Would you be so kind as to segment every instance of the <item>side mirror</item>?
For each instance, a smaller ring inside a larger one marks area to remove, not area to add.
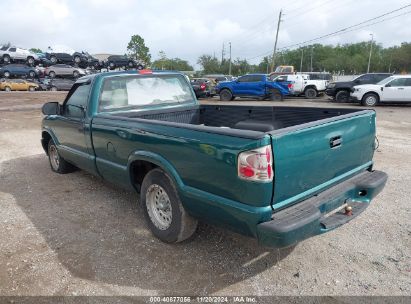
[[[390,85],[389,83],[384,86],[386,87],[391,87],[391,83]]]
[[[42,107],[42,113],[45,115],[59,115],[60,113],[60,104],[57,102],[47,102],[49,103],[45,103]]]

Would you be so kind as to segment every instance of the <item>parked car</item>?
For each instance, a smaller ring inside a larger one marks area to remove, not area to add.
[[[140,70],[144,69],[144,66],[133,59],[126,56],[120,55],[110,55],[106,60],[104,66],[109,69],[122,68],[120,67],[131,68],[137,68],[135,69]]]
[[[99,60],[89,54],[88,52],[83,51],[81,52],[76,52],[72,54],[74,63],[81,67],[85,67],[84,68],[88,67],[92,67],[96,69],[100,69],[101,68],[101,64]]]
[[[71,66],[66,64],[57,64],[46,68],[44,72],[45,75],[50,77],[53,78],[57,76],[72,76],[76,78],[80,76],[82,76],[86,75],[86,71],[80,68]]]
[[[365,106],[374,106],[380,103],[388,103],[392,102],[399,103],[411,103],[411,75],[393,75],[383,80],[376,84],[366,84],[362,85],[354,86],[351,91],[351,96],[354,100],[359,102]]]
[[[226,81],[230,81],[234,80],[232,76],[228,75],[220,74],[207,74],[209,75],[204,75],[204,78],[213,79],[216,83],[219,82]]]
[[[216,87],[216,91],[220,96],[220,100],[225,101],[233,100],[237,97],[247,97],[252,98],[278,100],[283,100],[284,96],[289,95],[290,91],[282,85],[276,82],[270,81],[266,74],[249,74],[240,77],[234,81],[229,81],[219,82]]]
[[[64,78],[53,78],[48,81],[48,90],[53,91],[69,91],[75,82],[75,80]]]
[[[293,74],[291,75],[283,75],[277,76],[272,80],[278,82],[282,82],[287,81],[292,83],[293,93],[289,95],[299,96],[304,94],[305,97],[310,99],[315,98],[325,91],[328,81],[326,80],[311,80],[309,74]]]
[[[38,60],[38,56],[34,53],[28,50],[12,46],[13,47],[9,47],[6,49],[1,51],[2,55],[3,62],[6,64],[10,63],[13,61],[17,62],[19,61],[23,61],[32,66],[34,65],[36,60]]]
[[[48,84],[50,80],[49,78],[41,78],[36,81],[38,82],[36,82],[39,87],[38,90],[43,91],[47,91],[49,89]]]
[[[326,94],[331,97],[338,102],[348,102],[350,98],[350,94],[351,90],[355,85],[368,84],[375,84],[386,78],[391,76],[393,74],[387,73],[370,73],[366,74],[362,74],[350,81],[333,82],[328,85],[325,91]]]
[[[0,75],[2,75],[6,78],[18,76],[24,76],[28,77],[33,78],[37,77],[39,72],[36,68],[22,64],[9,64],[4,66],[0,67]]]
[[[39,89],[39,85],[33,82],[25,81],[27,80],[15,79],[9,79],[2,82],[0,82],[0,90],[9,91],[34,91],[38,89]]]
[[[203,77],[204,78],[194,78],[193,77],[192,82],[197,83],[206,83],[206,84],[208,88],[210,98],[218,94],[216,92],[216,87],[217,83],[215,80],[215,79]]]
[[[71,54],[65,53],[48,53],[48,52],[44,54],[46,54],[46,58],[51,61],[53,65],[60,63],[61,64],[73,64],[73,57]]]
[[[199,78],[195,78],[190,80],[192,86],[197,98],[207,97],[214,96],[215,94],[215,87],[213,87],[213,89],[214,95],[211,95],[211,90],[212,90],[211,86],[211,82],[209,79]]]
[[[372,160],[375,147],[375,110],[298,107],[200,105],[193,94],[189,83],[181,73],[145,72],[112,72],[95,74],[80,78],[73,86],[63,103],[46,103],[41,110],[45,116],[42,122],[42,145],[49,159],[51,170],[61,174],[80,168],[122,187],[139,192],[141,209],[153,234],[166,243],[177,243],[189,238],[196,230],[198,220],[220,225],[245,235],[257,238],[261,245],[276,247],[287,247],[307,238],[330,231],[354,219],[370,205],[370,201],[382,190],[387,180],[387,174],[376,170]],[[48,185],[58,192],[58,183]]]

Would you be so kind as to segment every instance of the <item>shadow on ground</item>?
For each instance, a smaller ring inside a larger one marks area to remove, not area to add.
[[[59,261],[75,276],[79,278],[123,286],[134,286],[145,289],[156,290],[164,294],[204,294],[217,291],[238,282],[254,276],[272,266],[288,255],[293,249],[275,250],[259,247],[255,240],[200,223],[197,234],[191,241],[175,245],[164,244],[153,237],[146,228],[143,216],[139,209],[137,194],[119,190],[101,180],[81,171],[66,175],[52,173],[45,154],[11,160],[2,163],[0,191],[13,195],[17,203],[45,239],[49,247],[57,253]]]

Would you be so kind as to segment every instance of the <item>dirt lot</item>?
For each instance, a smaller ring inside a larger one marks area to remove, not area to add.
[[[379,148],[375,155],[376,168],[389,173],[389,181],[383,193],[379,195],[365,213],[336,231],[310,239],[291,249],[278,251],[259,247],[255,241],[202,223],[196,236],[191,242],[175,245],[167,245],[154,238],[146,228],[143,217],[137,205],[138,198],[135,193],[124,192],[82,171],[66,175],[51,173],[47,158],[40,145],[40,107],[43,102],[62,100],[66,94],[57,92],[35,93],[0,93],[0,290],[0,295],[194,295],[202,294],[237,295],[411,295],[411,218],[410,214],[411,180],[411,106],[382,106],[377,108]],[[312,102],[301,99],[285,101],[283,105],[336,106],[323,100]],[[239,101],[240,104],[272,104],[267,102]]]

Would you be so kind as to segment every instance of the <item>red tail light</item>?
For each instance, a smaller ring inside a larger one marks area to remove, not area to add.
[[[200,87],[200,88],[203,92],[206,88],[206,85],[205,84],[201,84]]]
[[[242,179],[253,181],[265,182],[269,182],[273,180],[272,157],[272,150],[270,144],[261,148],[243,152],[238,155],[238,176]]]
[[[141,69],[143,70],[138,70],[139,75],[140,74],[144,74],[142,75],[147,74],[152,74],[153,73],[152,70],[146,69]]]
[[[292,89],[293,88],[293,84],[291,83],[288,84],[288,89]]]

